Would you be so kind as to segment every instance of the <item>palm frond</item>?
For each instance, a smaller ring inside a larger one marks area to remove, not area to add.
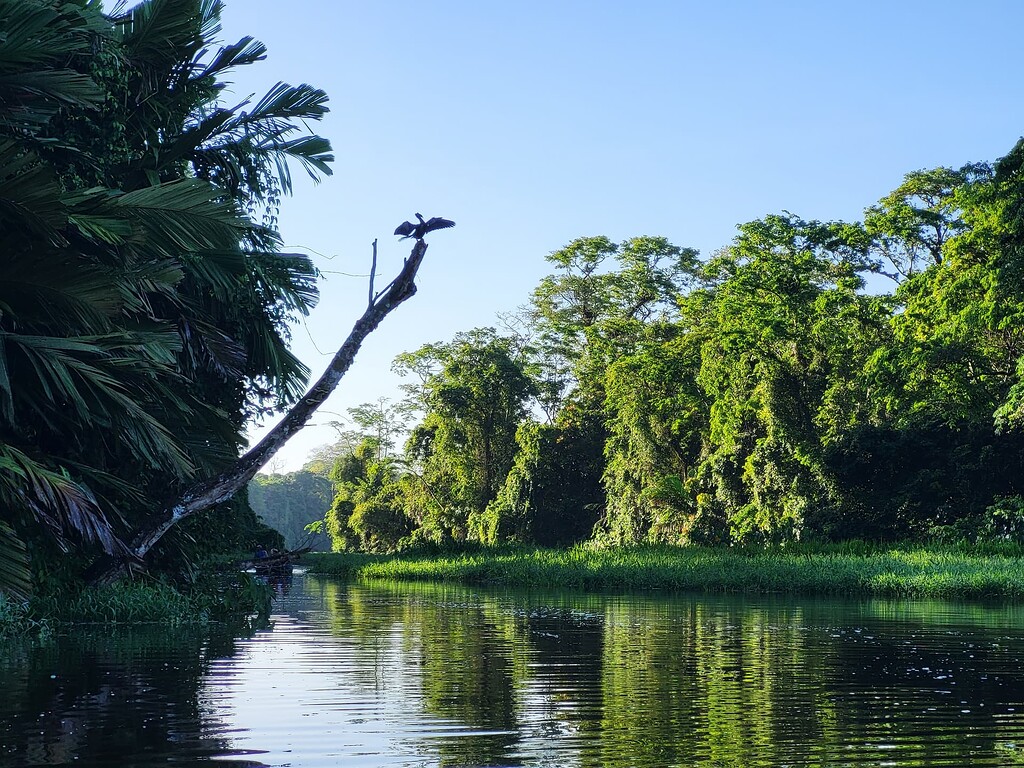
[[[8,423],[13,423],[15,416],[13,406],[13,392],[7,360],[7,353],[4,338],[0,335],[0,417]]]
[[[146,504],[147,500],[143,489],[136,484],[125,480],[111,473],[84,462],[69,458],[64,458],[61,463],[74,476],[81,478],[81,482],[89,487],[101,508],[111,510],[111,514],[119,524],[124,522],[117,510],[115,499],[122,502],[127,501],[136,505]]]
[[[0,225],[0,235],[6,239],[16,233],[43,238],[53,244],[64,241],[59,230],[66,222],[66,213],[60,199],[61,190],[53,170],[39,161],[37,156],[25,150],[14,141],[0,139]]]
[[[198,71],[198,77],[204,78],[215,77],[221,74],[228,69],[238,66],[248,65],[266,59],[267,47],[261,42],[247,36],[241,39],[236,43],[228,45],[220,49],[211,62]]]
[[[233,202],[224,199],[222,191],[210,184],[196,179],[184,179],[142,189],[122,195],[114,202],[117,208],[137,221],[146,235],[145,245],[162,257],[177,258],[184,252],[227,250],[236,247],[243,232],[249,225],[247,220],[239,214]]]
[[[173,377],[160,370],[160,366],[168,366],[173,365],[182,347],[181,337],[174,327],[169,324],[148,323],[145,328],[139,324],[118,333],[113,333],[96,339],[106,350],[112,364],[122,366],[129,360],[133,360],[139,367],[139,372],[147,378],[157,375],[167,378]]]
[[[47,466],[11,445],[0,443],[0,497],[8,506],[24,508],[38,521],[48,527],[58,542],[65,546],[69,531],[74,531],[87,541],[95,541],[111,554],[123,548],[111,524],[88,487],[72,479],[66,472]]]
[[[41,65],[68,54],[88,51],[90,42],[89,37],[78,33],[90,31],[89,19],[73,6],[65,5],[59,9],[39,3],[28,3],[21,0],[0,0],[0,27],[4,32],[0,47],[0,72]]]
[[[28,551],[24,543],[10,526],[0,520],[0,593],[5,593],[19,599],[27,599],[32,592],[31,573]]]
[[[334,158],[329,141],[314,134],[288,138],[301,129],[294,122],[308,119],[319,120],[328,112],[326,93],[305,83],[297,87],[278,82],[250,111],[243,111],[244,103],[230,109],[217,109],[186,129],[168,148],[170,158],[189,158],[201,173],[209,173],[208,169],[218,169],[213,175],[220,177],[231,189],[244,185],[259,195],[260,174],[273,168],[284,193],[291,193],[291,179],[286,159],[298,160],[311,178],[318,181],[321,175],[328,176],[333,174],[329,164]]]
[[[9,391],[2,393],[16,404],[14,412],[34,412],[40,421],[56,434],[76,429],[104,427],[113,430],[136,457],[153,467],[159,467],[183,477],[191,474],[195,467],[168,428],[146,409],[147,395],[157,377],[174,377],[173,372],[160,362],[169,360],[178,336],[170,331],[141,338],[127,338],[122,334],[99,337],[62,338],[0,332]],[[15,390],[12,381],[18,381],[24,391]],[[18,376],[11,375],[17,364]]]
[[[29,97],[47,99],[62,103],[83,106],[97,106],[103,97],[103,92],[95,82],[88,76],[69,69],[48,69],[48,70],[7,73],[0,73],[0,94],[5,95],[6,110],[10,111],[18,108],[12,105]],[[38,107],[40,104],[26,104],[23,108]]]
[[[210,371],[226,381],[237,380],[243,376],[246,359],[245,351],[238,342],[211,322],[203,321],[194,315],[190,317],[182,317],[178,324],[184,344],[184,350],[190,371]]]
[[[217,108],[204,116],[194,124],[190,125],[177,137],[168,143],[161,151],[161,162],[167,162],[190,156],[212,136],[216,134],[233,119],[235,113],[233,109]]]
[[[325,138],[315,135],[309,135],[273,144],[260,144],[257,150],[269,152],[299,161],[311,179],[319,182],[320,175],[329,176],[334,173],[329,164],[334,161],[334,155],[330,142]]]
[[[14,368],[12,357],[17,353],[28,362],[35,374],[34,389],[44,397],[35,401],[35,408],[42,409],[54,407],[58,404],[73,408],[80,416],[86,416],[89,410],[75,383],[74,369],[82,362],[76,355],[98,355],[101,351],[92,343],[71,339],[0,332],[6,354],[8,372]],[[11,396],[18,395],[11,389]]]
[[[213,294],[218,300],[231,301],[236,296],[240,282],[244,277],[246,268],[243,253],[237,249],[227,250],[208,250],[182,258],[182,266],[186,273]]]
[[[112,20],[125,47],[136,61],[145,62],[153,67],[169,69],[183,61],[190,61],[196,51],[202,44],[201,35],[205,32],[210,36],[215,35],[219,29],[219,13],[222,3],[206,0],[198,5],[194,0],[145,0]]]
[[[37,254],[16,254],[0,265],[0,302],[10,322],[17,323],[20,330],[27,332],[46,332],[57,324],[69,324],[84,333],[103,333],[111,328],[111,320],[126,306],[120,283],[110,270],[84,261],[73,253],[59,252],[41,260]]]
[[[66,207],[69,222],[75,225],[83,236],[93,241],[109,245],[121,245],[131,240],[134,232],[131,222],[116,208],[117,192],[104,188],[89,188],[68,193],[62,196],[61,201]]]
[[[78,8],[71,4],[48,8],[47,4],[0,0],[0,72],[0,122],[16,128],[38,128],[50,120],[62,104],[96,106],[102,101],[103,92],[91,78],[63,67],[68,54],[88,53],[92,34],[98,31],[97,22],[101,15],[98,10]]]
[[[124,196],[107,189],[90,189],[65,195],[63,199],[69,210],[68,221],[86,241],[109,246],[134,246],[129,248],[100,250],[109,256],[105,261],[103,269],[110,287],[118,291],[125,312],[153,316],[152,300],[156,294],[172,304],[177,302],[176,287],[185,274],[177,258],[178,254],[161,256],[150,253],[138,254],[138,250],[147,251],[148,239],[154,235],[144,227],[146,215],[124,204]],[[153,195],[147,201],[153,204]],[[162,250],[169,251],[167,244]]]
[[[269,321],[266,325],[253,323],[246,327],[245,345],[250,351],[250,367],[255,370],[264,371],[264,376],[278,394],[280,400],[290,402],[301,396],[310,371],[308,367],[289,350]]]
[[[287,252],[246,252],[253,288],[270,304],[278,305],[288,311],[307,315],[316,305],[319,295],[317,284],[319,272],[306,254]]]
[[[222,0],[200,0],[200,20],[199,35],[204,40],[211,40],[217,36],[221,30],[221,18],[224,5]]]
[[[144,317],[152,317],[156,315],[151,302],[160,296],[168,305],[175,306],[181,302],[176,288],[184,276],[184,271],[179,263],[170,259],[153,259],[144,261],[133,261],[124,267],[123,278],[118,284],[122,291],[122,297],[127,311],[140,314]]]
[[[239,116],[239,124],[251,125],[264,124],[274,125],[269,121],[286,121],[298,119],[311,119],[318,120],[325,116],[329,110],[327,105],[328,97],[324,91],[305,83],[295,86],[279,81],[257,104],[250,112]]]

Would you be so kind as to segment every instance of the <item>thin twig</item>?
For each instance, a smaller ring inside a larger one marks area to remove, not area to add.
[[[372,244],[372,259],[371,270],[369,278],[368,303],[369,307],[373,305],[375,299],[374,292],[374,284],[377,262],[377,239],[375,238]]]

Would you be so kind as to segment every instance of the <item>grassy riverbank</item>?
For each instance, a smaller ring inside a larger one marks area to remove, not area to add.
[[[1024,552],[1017,548],[990,548],[986,550],[914,546],[885,548],[859,545],[758,550],[688,548],[635,548],[550,550],[508,549],[439,556],[411,555],[389,557],[352,554],[310,554],[305,561],[311,573],[363,578],[448,581],[483,584],[594,589],[685,590],[763,594],[815,594],[962,599],[1024,599]]]
[[[91,588],[81,585],[67,585],[35,595],[28,601],[17,601],[0,594],[0,638],[12,636],[45,634],[61,624],[83,623],[113,625],[138,624],[159,624],[167,626],[202,625],[213,621],[233,623],[252,615],[265,615],[269,612],[271,593],[267,586],[247,574],[236,572],[215,572],[205,576],[186,589],[158,579],[118,582],[105,587]]]

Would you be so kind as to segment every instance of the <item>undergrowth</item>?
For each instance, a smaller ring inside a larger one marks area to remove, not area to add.
[[[640,547],[598,549],[582,546],[567,550],[511,549],[444,555],[405,555],[389,557],[352,554],[314,554],[306,557],[310,572],[315,574],[379,579],[453,581],[468,583],[596,589],[683,590],[715,592],[854,595],[858,596],[943,598],[950,599],[1024,599],[1024,557],[1018,545],[983,549],[949,546],[888,547],[861,542],[843,544],[762,549],[732,549]]]
[[[47,634],[57,626],[72,623],[192,625],[204,625],[214,621],[234,624],[252,617],[266,617],[269,613],[272,593],[266,584],[248,574],[234,570],[219,571],[207,570],[188,584],[178,585],[156,578],[125,580],[101,587],[88,587],[81,584],[50,585],[27,601],[17,601],[0,594],[0,639],[13,636]]]

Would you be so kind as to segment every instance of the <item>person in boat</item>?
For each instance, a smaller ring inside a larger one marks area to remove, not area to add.
[[[267,550],[265,548],[262,544],[258,544],[255,553],[254,560],[262,560],[267,558],[268,556]]]

